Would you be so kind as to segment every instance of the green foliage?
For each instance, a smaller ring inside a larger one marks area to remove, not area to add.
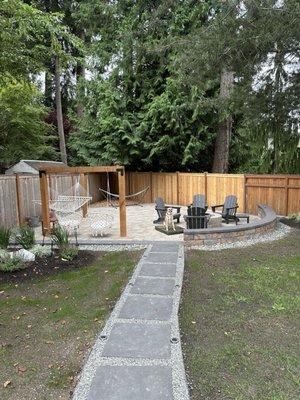
[[[0,249],[7,249],[7,247],[8,247],[11,234],[11,230],[9,229],[3,228],[5,227],[0,227]]]
[[[59,226],[55,226],[52,230],[51,237],[53,244],[57,246],[59,250],[69,247],[69,235],[67,230]]]
[[[67,247],[60,250],[60,256],[62,260],[71,261],[76,257],[77,257],[78,253],[78,248],[74,247]]]
[[[35,245],[29,250],[38,257],[47,257],[51,255],[51,248],[49,246]]]
[[[19,257],[15,256],[11,257],[8,257],[3,260],[0,261],[0,271],[7,272],[11,272],[19,270],[25,268],[26,266],[25,262]]]
[[[0,88],[0,136],[1,140],[0,149],[0,162],[6,165],[10,165],[18,161],[23,158],[32,159],[52,159],[56,157],[56,152],[53,146],[53,138],[50,134],[49,127],[43,120],[46,114],[47,110],[43,105],[42,95],[36,86],[21,78],[18,80],[7,74],[3,79]]]
[[[35,242],[35,234],[34,229],[28,226],[22,226],[21,228],[20,226],[19,232],[16,236],[16,242],[24,248],[25,250],[29,250],[34,246]]]

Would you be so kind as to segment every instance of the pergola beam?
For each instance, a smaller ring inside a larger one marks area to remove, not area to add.
[[[49,167],[44,169],[44,171],[48,174],[81,174],[94,173],[98,173],[102,172],[104,173],[109,172],[113,172],[124,171],[124,167],[122,166],[80,166],[76,167],[60,166],[58,167]]]

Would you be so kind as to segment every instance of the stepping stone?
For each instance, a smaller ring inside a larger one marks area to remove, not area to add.
[[[146,278],[140,277],[138,277],[135,282],[131,289],[131,293],[138,294],[147,294],[168,295],[172,295],[174,290],[175,281],[172,279]]]
[[[172,312],[173,298],[149,297],[145,297],[137,295],[128,297],[120,312],[119,317],[126,319],[136,319],[155,320],[166,321],[170,319]]]
[[[148,276],[171,277],[175,277],[176,275],[176,264],[160,264],[144,263],[142,266],[140,273],[140,276]]]
[[[110,335],[104,347],[102,355],[106,357],[137,358],[165,359],[170,357],[170,325],[157,325],[122,323],[116,323],[113,327]]]
[[[157,252],[159,253],[150,252],[145,260],[145,262],[160,263],[176,263],[177,261],[178,256],[177,253],[170,253],[166,254]]]
[[[172,381],[172,372],[171,367],[165,366],[103,366],[97,368],[87,399],[88,400],[173,400]]]
[[[178,253],[178,246],[177,244],[169,243],[154,243],[152,246],[151,252],[171,252]]]

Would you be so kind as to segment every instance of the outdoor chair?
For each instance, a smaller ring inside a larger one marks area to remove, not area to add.
[[[208,223],[211,215],[205,214],[206,209],[201,207],[197,207],[189,206],[187,210],[188,214],[184,216],[184,218],[186,222],[186,228],[189,229],[202,229],[207,228]]]
[[[208,207],[206,203],[206,199],[205,195],[201,194],[197,194],[193,196],[193,203],[190,205],[194,207],[198,207],[204,209],[205,209],[205,213]]]
[[[236,213],[238,207],[239,207],[237,203],[237,197],[234,195],[229,195],[228,197],[227,195],[223,204],[217,205],[212,206],[212,211],[215,212],[216,208],[218,208],[222,207],[222,212],[217,212],[217,213],[222,215],[222,218],[226,221],[227,225],[231,219],[232,220],[235,221],[236,225],[239,220],[239,219]]]
[[[176,219],[178,224],[180,221],[180,215],[181,217],[180,210],[181,206],[177,205],[166,205],[161,197],[157,197],[155,201],[155,211],[156,209],[158,215],[158,219],[152,222],[155,223],[160,223],[164,221],[167,209],[167,208],[171,208],[176,210],[176,213],[173,214],[173,219]]]

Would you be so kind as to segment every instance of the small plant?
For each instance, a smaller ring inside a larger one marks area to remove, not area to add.
[[[295,213],[293,214],[289,214],[288,218],[292,220],[299,221],[300,221],[300,213]]]
[[[59,226],[57,226],[53,228],[51,236],[53,243],[53,244],[57,246],[59,250],[70,247],[69,246],[69,235],[67,230]]]
[[[78,253],[78,248],[72,247],[68,247],[63,249],[60,251],[60,256],[62,260],[71,261],[76,257],[77,257]]]
[[[9,256],[10,258],[10,253],[5,249],[0,249],[0,263],[2,260],[6,260]]]
[[[0,228],[0,247],[1,249],[5,249],[7,248],[9,244],[9,240],[11,235],[11,231],[12,230],[1,227]]]
[[[12,256],[14,257],[8,257],[4,259],[4,260],[0,262],[0,270],[4,272],[11,272],[19,270],[25,268],[26,266],[24,262],[21,258],[17,256]]]
[[[51,248],[48,246],[36,245],[32,247],[30,251],[38,257],[47,257],[51,255]]]
[[[27,226],[20,227],[19,232],[20,233],[16,236],[16,240],[18,244],[22,246],[25,250],[29,250],[34,246],[35,242],[35,236],[34,229],[28,226]]]

